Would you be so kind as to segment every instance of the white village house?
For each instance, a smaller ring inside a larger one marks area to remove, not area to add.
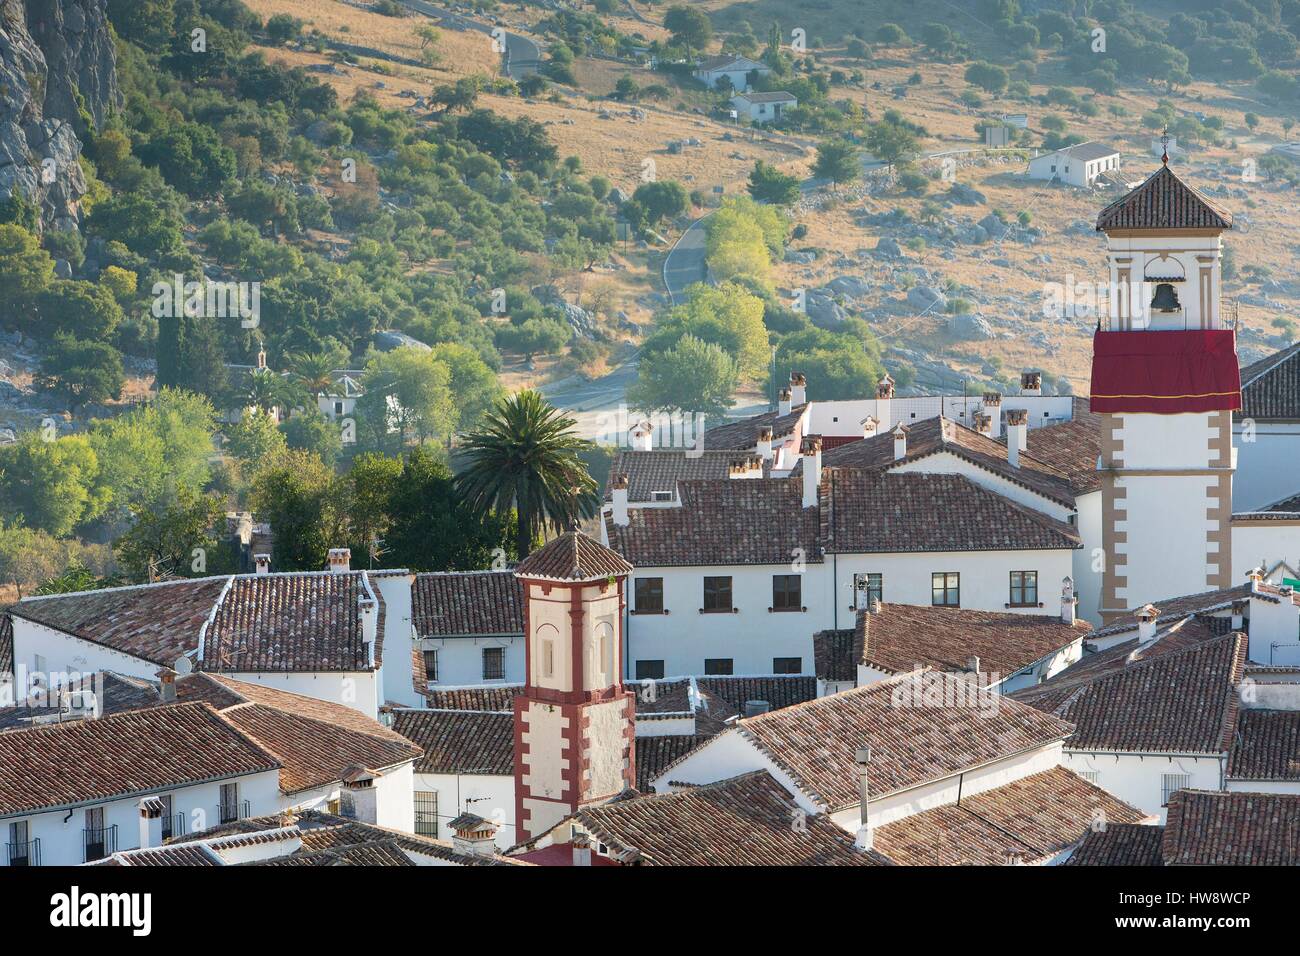
[[[765,76],[772,72],[771,68],[761,62],[737,55],[718,55],[703,58],[698,61],[693,72],[693,76],[711,90],[719,87],[720,81],[726,81],[730,89],[743,92],[749,89],[752,75]]]
[[[780,120],[786,111],[797,107],[798,103],[796,96],[784,91],[762,92],[752,91],[735,95],[731,99],[731,104],[740,119],[755,123],[764,123]]]
[[[1091,141],[1074,145],[1034,157],[1029,162],[1027,176],[1032,179],[1059,182],[1078,187],[1091,187],[1102,175],[1120,169],[1120,152],[1107,144]]]

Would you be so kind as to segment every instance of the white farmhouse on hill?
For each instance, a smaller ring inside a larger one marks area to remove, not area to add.
[[[762,63],[742,56],[730,55],[720,55],[701,59],[696,65],[693,75],[710,89],[716,89],[720,80],[727,79],[734,90],[742,92],[749,89],[751,73],[761,76],[772,73],[771,68]]]
[[[732,107],[736,110],[740,119],[745,119],[758,124],[780,119],[785,111],[797,107],[798,103],[796,96],[784,91],[772,92],[749,92],[731,97]]]
[[[1109,145],[1091,141],[1073,145],[1060,150],[1038,156],[1029,161],[1028,178],[1039,180],[1054,180],[1078,187],[1091,186],[1101,174],[1119,168],[1120,152]]]

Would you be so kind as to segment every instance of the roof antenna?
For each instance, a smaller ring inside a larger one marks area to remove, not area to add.
[[[1168,146],[1170,139],[1168,132],[1168,127],[1166,124],[1163,129],[1160,141],[1162,145],[1162,164],[1167,166],[1169,161]]]

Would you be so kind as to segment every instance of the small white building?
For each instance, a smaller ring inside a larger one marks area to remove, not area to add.
[[[761,62],[737,55],[719,55],[701,59],[696,65],[693,76],[710,89],[717,89],[720,81],[724,79],[729,82],[731,89],[742,92],[749,89],[751,75],[765,76],[772,72],[771,68]]]
[[[786,111],[797,107],[798,101],[794,95],[784,91],[756,92],[751,91],[733,96],[731,100],[732,107],[737,111],[739,118],[756,123],[764,123],[780,120]]]
[[[509,570],[417,573],[412,586],[413,626],[423,658],[428,689],[465,687],[483,684],[518,685],[524,681],[525,653],[522,588]]]
[[[1101,174],[1119,168],[1120,158],[1119,151],[1103,143],[1091,141],[1074,145],[1035,157],[1029,161],[1028,174],[1030,179],[1059,182],[1080,187],[1091,186]]]

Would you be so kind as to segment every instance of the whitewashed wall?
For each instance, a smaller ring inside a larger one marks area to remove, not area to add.
[[[375,672],[238,672],[225,675],[233,679],[261,685],[332,703],[348,706],[373,719],[378,719],[380,674]]]
[[[524,683],[526,659],[524,638],[520,635],[495,637],[428,639],[423,640],[421,646],[438,651],[438,681],[430,684],[433,688]],[[505,647],[505,678],[500,681],[483,681],[483,653],[485,647]]]
[[[1156,754],[1120,754],[1071,751],[1066,749],[1063,763],[1078,774],[1096,770],[1095,783],[1119,799],[1150,814],[1158,815],[1161,825],[1166,821],[1166,810],[1161,804],[1163,774],[1181,773],[1190,775],[1189,789],[1222,790],[1222,762],[1218,756],[1171,756]]]
[[[1253,429],[1253,440],[1245,440],[1246,425],[1240,421],[1233,421],[1234,444],[1238,452],[1238,470],[1234,478],[1233,507],[1235,512],[1258,510],[1286,497],[1300,493],[1300,423],[1270,422],[1255,422]]]
[[[452,835],[447,825],[460,814],[467,811],[498,823],[495,843],[501,849],[507,849],[518,842],[515,823],[515,788],[513,776],[481,774],[443,774],[415,773],[413,786],[415,791],[438,793],[438,839],[450,839]]]

